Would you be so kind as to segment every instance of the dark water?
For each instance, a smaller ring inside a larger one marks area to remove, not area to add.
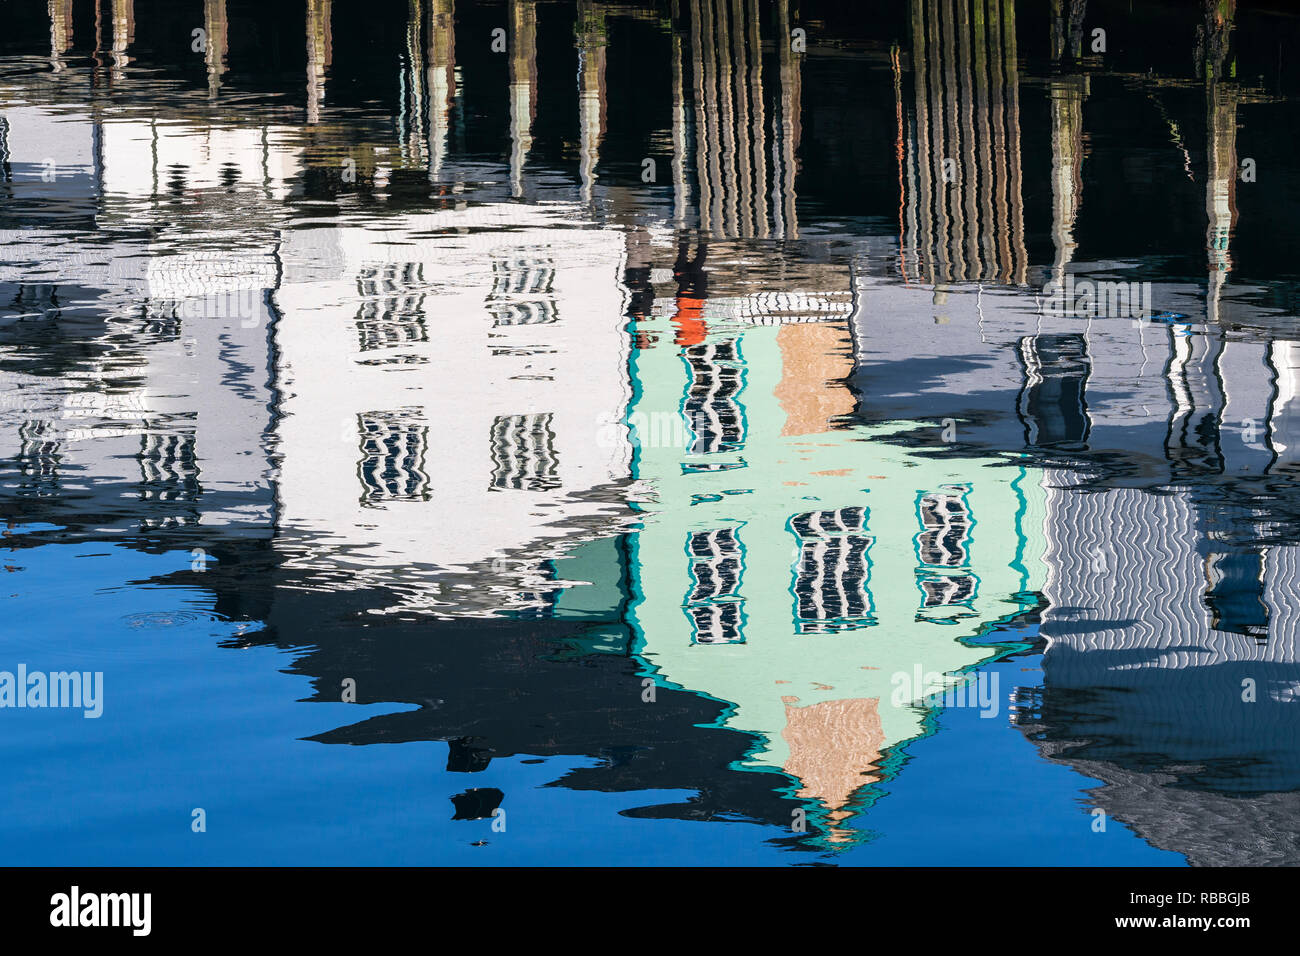
[[[737,0],[614,3],[15,1],[0,12],[0,497],[4,510],[0,681],[0,863],[1255,864],[1300,862],[1300,363],[1296,45],[1300,21],[1282,5],[914,0],[864,5]]]

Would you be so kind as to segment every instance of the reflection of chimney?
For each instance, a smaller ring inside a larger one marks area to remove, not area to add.
[[[228,26],[225,0],[204,0],[204,11],[206,42],[205,58],[207,67],[210,97],[215,98],[219,92],[222,76],[227,69],[226,59],[228,40]]]
[[[822,434],[830,430],[835,419],[853,413],[855,400],[844,381],[853,373],[852,344],[846,328],[838,323],[807,322],[782,325],[776,335],[782,358],[782,379],[773,392],[787,415],[781,434],[785,436]]]
[[[116,81],[122,78],[122,70],[130,61],[127,51],[134,39],[134,0],[112,0],[112,69],[111,78]]]
[[[1208,173],[1206,202],[1208,219],[1207,238],[1208,266],[1207,321],[1218,322],[1221,290],[1232,267],[1229,246],[1236,219],[1235,186],[1237,175],[1236,138],[1236,119],[1237,89],[1224,81],[1235,12],[1235,0],[1206,0],[1205,51],[1205,71],[1207,106]]]
[[[606,110],[605,93],[606,29],[604,9],[599,5],[583,0],[578,6],[579,97],[580,141],[580,178],[583,201],[590,202],[592,198],[601,141],[604,133]]]
[[[904,261],[912,272],[931,282],[989,279],[1021,283],[1027,280],[1028,255],[1025,247],[1014,0],[912,0],[912,64],[915,101],[904,146],[900,176],[904,189]]]
[[[66,67],[61,58],[71,47],[73,34],[72,0],[49,0],[48,8],[51,24],[51,62],[54,72],[60,72]]]
[[[536,112],[535,93],[537,83],[536,48],[537,15],[535,3],[530,0],[509,0],[510,36],[509,67],[511,148],[510,161],[511,195],[517,199],[523,195],[523,170],[532,142],[531,131]]]
[[[319,122],[321,109],[324,103],[326,74],[331,62],[332,54],[331,11],[332,0],[307,0],[306,30],[307,34],[307,119],[309,123]]]
[[[796,796],[805,799],[815,799],[829,810],[830,842],[839,843],[850,839],[850,832],[835,825],[852,815],[844,808],[856,791],[880,778],[869,771],[878,765],[885,740],[876,699],[855,699],[828,701],[803,707],[797,706],[797,698],[785,698],[786,726],[782,734],[789,748],[789,756],[784,769],[803,783]]]
[[[429,174],[431,181],[439,178],[446,153],[450,114],[455,93],[454,65],[455,61],[454,0],[432,0],[432,8],[428,23],[427,56],[429,116]]]

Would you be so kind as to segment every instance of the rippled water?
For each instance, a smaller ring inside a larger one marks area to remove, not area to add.
[[[850,5],[757,0],[644,3],[307,2],[283,10],[249,2],[17,1],[0,13],[0,498],[4,505],[0,648],[0,861],[7,863],[1300,864],[1300,495],[1300,324],[1296,321],[1297,81],[1286,68],[1300,22],[1282,8],[1233,2],[1144,8],[1076,0],[1023,11],[1010,0]],[[17,670],[100,674],[101,710],[16,705]]]

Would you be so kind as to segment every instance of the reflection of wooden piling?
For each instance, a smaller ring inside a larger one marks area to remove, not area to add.
[[[1052,0],[1050,8],[1052,31],[1050,41],[1052,61],[1060,61],[1068,51],[1071,58],[1077,62],[1082,56],[1083,21],[1088,0]]]
[[[795,203],[796,157],[801,135],[801,68],[792,51],[791,25],[788,0],[777,0],[777,47],[780,52],[780,179],[779,189],[781,214],[777,237],[798,239],[798,224]]]
[[[71,48],[73,36],[72,0],[49,0],[48,9],[51,25],[51,54],[50,58],[53,70],[58,73],[66,67],[61,58]]]
[[[718,237],[797,237],[794,192],[799,126],[798,64],[790,49],[788,3],[777,2],[774,35],[778,48],[779,89],[771,118],[765,96],[762,22],[758,0],[689,0],[691,93],[693,110],[695,209],[700,230]],[[687,149],[684,135],[677,143],[679,156],[685,164]],[[685,169],[678,188],[686,194]]]
[[[747,204],[752,212],[755,235],[764,238],[769,235],[768,217],[765,212],[763,196],[767,179],[766,153],[765,146],[767,120],[765,112],[762,77],[762,43],[759,16],[758,0],[747,0],[746,20],[749,30],[747,39],[750,53],[750,68],[748,84],[750,99],[752,160],[754,173],[755,191],[752,201]]]
[[[929,282],[988,280],[1022,283],[1027,279],[1028,258],[1025,243],[1014,0],[913,0],[911,18],[913,103],[901,156],[900,180],[904,189],[902,259],[909,272]],[[896,95],[903,110],[901,85]]]
[[[228,26],[226,4],[225,0],[204,0],[204,27],[206,36],[205,59],[207,69],[210,97],[215,98],[219,92],[222,75],[227,71]]]
[[[579,172],[582,198],[586,203],[592,200],[600,147],[605,129],[606,113],[605,91],[606,31],[605,12],[597,4],[582,0],[578,6],[579,98],[580,144]]]
[[[1221,292],[1232,266],[1230,244],[1236,221],[1235,187],[1238,175],[1236,136],[1238,88],[1228,79],[1231,37],[1235,14],[1235,0],[1206,0],[1205,47],[1205,72],[1207,111],[1207,189],[1206,193],[1208,274],[1207,317],[1212,322],[1218,321]]]
[[[325,95],[326,74],[332,58],[331,8],[333,0],[307,0],[307,119],[309,123],[319,122]]]
[[[441,177],[441,168],[447,152],[451,113],[455,91],[454,65],[455,61],[454,0],[431,0],[431,8],[426,21],[427,80],[429,177],[432,181]]]
[[[685,228],[688,197],[687,193],[686,166],[687,120],[685,102],[683,51],[680,33],[674,28],[670,36],[671,49],[670,53],[672,80],[672,134],[673,150],[672,165],[674,204],[674,226],[679,230]],[[672,0],[673,23],[677,23],[680,19],[679,0]]]
[[[1049,83],[1051,119],[1052,173],[1052,198],[1053,204],[1052,235],[1055,248],[1053,280],[1063,284],[1066,266],[1072,261],[1076,247],[1073,231],[1081,200],[1082,180],[1081,176],[1083,157],[1082,104],[1087,88],[1087,77],[1061,77]]]
[[[509,51],[510,114],[511,147],[510,162],[511,194],[517,198],[523,195],[523,170],[532,142],[532,127],[536,114],[535,95],[537,81],[536,66],[536,44],[537,16],[535,3],[530,0],[510,0],[509,7],[510,42]]]
[[[402,148],[404,156],[417,163],[422,161],[424,152],[423,127],[427,95],[426,87],[427,75],[425,66],[424,33],[425,3],[421,0],[410,0],[405,41],[406,80],[404,84],[405,91],[399,113],[399,127],[403,141]]]
[[[111,78],[116,81],[122,78],[122,70],[130,61],[127,51],[134,40],[134,0],[112,0],[112,65]]]

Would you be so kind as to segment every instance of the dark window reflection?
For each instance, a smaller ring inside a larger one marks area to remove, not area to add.
[[[526,415],[498,416],[494,422],[491,435],[491,448],[493,463],[492,489],[544,491],[561,487],[558,475],[558,457],[554,445],[555,440],[550,412]]]
[[[1262,553],[1237,552],[1209,555],[1206,561],[1206,570],[1210,585],[1205,599],[1212,616],[1212,626],[1216,630],[1262,638],[1267,638],[1269,625],[1269,611],[1264,599],[1265,557]]]
[[[1085,392],[1091,366],[1084,337],[1078,334],[1029,336],[1021,341],[1021,356],[1024,368],[1025,383],[1020,400],[1020,414],[1024,423],[1026,444],[1031,447],[1085,450],[1090,427]]]
[[[428,427],[419,420],[418,413],[410,410],[397,410],[388,412],[369,412],[359,416],[362,456],[359,471],[364,490],[363,501],[370,503],[388,500],[427,500],[430,496],[430,483],[425,464],[428,442]]]
[[[690,534],[687,545],[691,584],[687,599],[686,611],[693,624],[693,642],[698,644],[743,643],[742,601],[739,592],[743,570],[743,550],[733,528],[722,528]]]
[[[867,508],[855,507],[829,511],[819,511],[796,515],[791,521],[791,528],[800,540],[794,588],[795,598],[795,622],[798,633],[830,633],[875,624],[874,607],[868,586],[870,573],[868,553],[875,539],[866,531]]]

